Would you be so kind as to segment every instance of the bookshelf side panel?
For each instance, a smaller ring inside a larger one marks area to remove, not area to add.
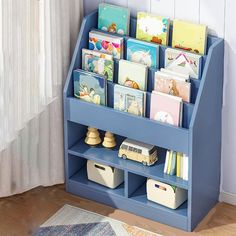
[[[190,208],[189,212],[190,216],[189,227],[191,231],[218,201],[220,186],[220,173],[221,151],[221,114],[222,108],[223,86],[224,46],[224,41],[220,38],[210,49],[208,58],[206,62],[206,67],[203,74],[202,83],[199,89],[199,93],[193,113],[193,117],[190,126],[190,147],[189,145],[190,153],[190,195],[189,193],[190,201]]]

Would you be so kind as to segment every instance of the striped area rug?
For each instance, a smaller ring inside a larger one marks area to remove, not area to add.
[[[142,229],[137,227],[131,226],[119,221],[88,211],[75,207],[69,205],[65,205],[40,227],[34,235],[37,236],[157,236],[159,235]]]

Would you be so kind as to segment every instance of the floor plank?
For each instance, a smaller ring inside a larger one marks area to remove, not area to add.
[[[209,213],[192,233],[188,233],[138,216],[116,209],[106,206],[84,199],[78,197],[65,192],[63,184],[51,187],[39,187],[23,194],[17,195],[10,197],[0,199],[0,235],[8,236],[23,235],[30,235],[44,222],[65,204],[76,206],[125,222],[130,225],[134,225],[166,236],[180,236],[191,235],[208,236],[212,235],[217,236],[236,236],[236,207],[225,203],[220,203]]]

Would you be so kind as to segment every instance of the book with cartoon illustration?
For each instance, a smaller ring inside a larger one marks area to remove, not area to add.
[[[159,66],[159,45],[152,43],[142,41],[134,39],[128,39],[127,42],[127,49],[126,58],[129,62],[130,61],[146,65],[146,66],[151,67],[158,68]]]
[[[102,75],[104,75],[107,80],[112,81],[113,81],[113,74],[114,62],[113,60],[105,59],[108,55],[103,53],[102,52],[99,56],[99,52],[93,53],[94,51],[83,49],[82,52],[82,69],[91,72],[96,73]],[[109,56],[113,57],[111,55],[109,55]]]
[[[172,45],[173,48],[183,49],[184,50],[200,54],[206,54],[207,38],[207,25],[197,24],[180,20],[174,20],[173,23]]]
[[[107,81],[104,76],[89,72],[78,69],[73,71],[74,91],[74,96],[85,101],[93,103],[100,105],[106,105],[106,97],[107,85]]]
[[[113,33],[115,33],[128,36],[129,35],[130,15],[130,10],[127,8],[122,7],[114,5],[104,3],[100,3],[102,4],[99,4],[98,17],[98,29]]]
[[[183,105],[182,98],[177,97],[163,93],[159,92],[153,91],[151,95],[150,119],[176,126],[182,126],[182,115]]]
[[[94,30],[91,30],[89,34],[89,48],[90,50],[94,50],[100,52],[106,53],[112,55],[114,59],[122,59],[123,57],[123,44],[124,40],[123,37],[112,35],[98,31]]]
[[[114,109],[115,109],[126,112],[136,115],[141,116],[145,116],[146,100],[146,92],[130,88],[119,85],[116,84],[114,87]]]
[[[185,74],[190,74],[188,75],[192,78],[198,79],[201,77],[201,73],[202,57],[201,55],[188,52],[181,50],[171,48],[167,48],[165,51],[165,68],[166,68],[173,71]]]
[[[147,83],[148,67],[144,65],[137,63],[132,62],[125,60],[120,60],[119,63],[118,84],[128,87],[145,91],[147,90]]]
[[[168,45],[169,34],[169,30],[170,22],[169,18],[164,17],[145,12],[138,12],[137,15],[137,23],[136,38],[142,40],[149,41],[155,43],[164,45]]]
[[[175,96],[180,97],[186,102],[190,102],[191,94],[191,83],[175,79],[174,78],[172,75],[169,75],[159,71],[158,70],[155,74],[154,89],[155,91],[160,92],[171,95]]]

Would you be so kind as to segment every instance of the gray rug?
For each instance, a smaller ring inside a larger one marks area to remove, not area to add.
[[[91,212],[75,207],[69,205],[65,205],[39,228],[39,230],[33,235],[38,236],[157,236],[157,234],[152,233],[148,231],[132,226],[130,226],[122,222]]]

